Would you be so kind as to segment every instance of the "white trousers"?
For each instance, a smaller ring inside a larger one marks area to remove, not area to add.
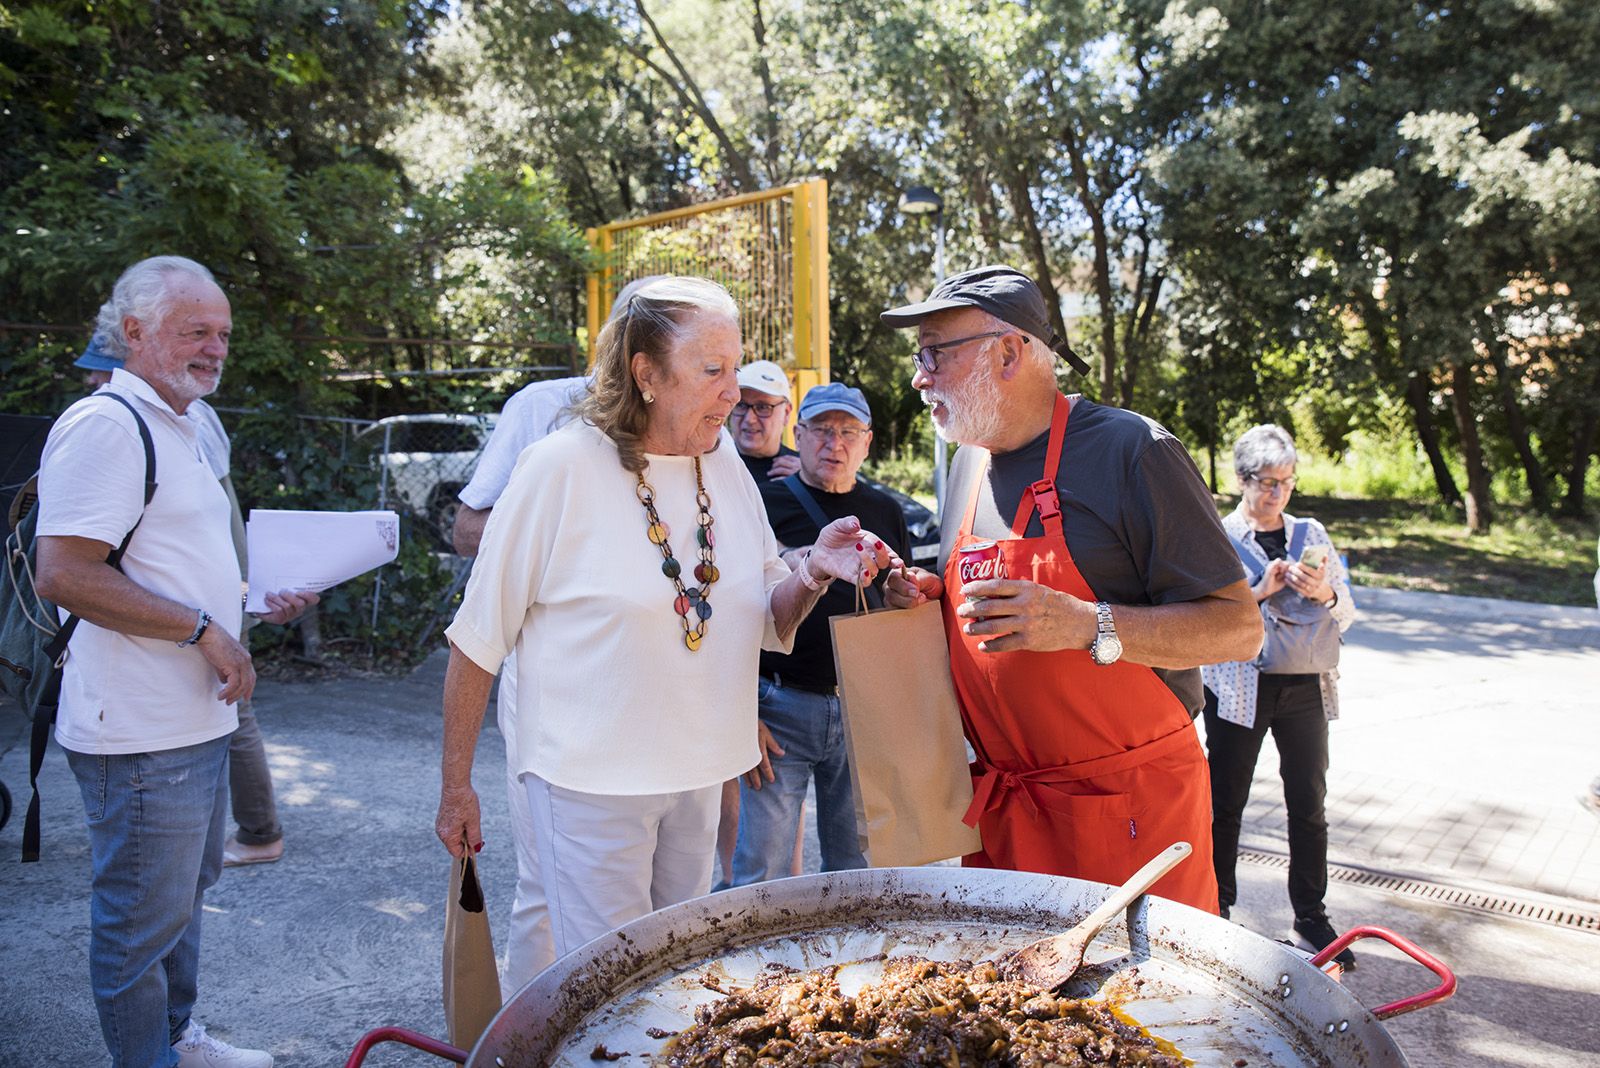
[[[500,676],[497,705],[498,726],[505,743],[507,792],[517,876],[501,980],[502,998],[506,1001],[556,959],[544,887],[542,883],[527,791],[520,781],[517,770],[516,703],[516,664],[514,655],[504,661]]]
[[[540,868],[548,874],[545,886],[556,952],[562,955],[651,911],[706,894],[711,885],[722,784],[677,793],[625,796],[583,793],[553,786],[530,772],[522,776],[533,815]]]

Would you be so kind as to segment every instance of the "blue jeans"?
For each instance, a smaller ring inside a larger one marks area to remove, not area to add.
[[[775,781],[755,791],[741,780],[739,825],[733,863],[733,886],[787,876],[790,872],[797,827],[810,779],[816,777],[817,819],[823,871],[830,871],[868,867],[859,845],[839,697],[778,685],[763,677],[758,690],[760,719],[786,754],[772,759]]]
[[[84,801],[93,867],[90,961],[91,983],[105,1041],[117,1068],[169,1068],[178,1062],[171,1046],[185,1030],[196,998],[203,894],[220,876],[227,806],[228,734],[197,745],[157,752],[120,755],[66,753]]]

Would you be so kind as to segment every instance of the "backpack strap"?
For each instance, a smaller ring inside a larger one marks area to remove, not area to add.
[[[1247,547],[1242,540],[1229,535],[1229,540],[1245,568],[1252,587],[1259,582],[1264,572],[1264,568]]]
[[[782,485],[794,496],[808,516],[817,527],[819,538],[822,529],[827,526],[830,521],[814,497],[797,474],[792,474],[782,480]],[[865,591],[868,606],[875,609],[885,607],[882,595],[875,587],[868,585]]]
[[[37,781],[47,749],[50,733],[55,721],[68,644],[79,621],[78,615],[70,614],[44,649],[51,663],[51,673],[34,708],[30,742],[29,779],[32,794],[25,817],[22,850],[22,862],[35,862],[39,859],[41,831],[40,820],[40,798]],[[144,507],[147,508],[157,489],[155,452],[152,436],[144,419],[128,400],[117,393],[107,391],[101,395],[112,398],[127,408],[134,417],[141,440],[145,459],[145,480]],[[106,564],[121,572],[121,562],[133,535],[142,521],[142,508],[140,516],[119,545],[108,554]]]
[[[1303,550],[1307,536],[1309,524],[1304,520],[1298,520],[1293,523],[1286,550],[1288,560],[1292,563],[1298,561]]]

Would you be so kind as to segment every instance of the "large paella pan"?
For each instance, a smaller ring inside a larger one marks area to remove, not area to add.
[[[697,1006],[752,985],[775,966],[809,970],[839,964],[839,984],[849,990],[877,979],[885,957],[919,956],[939,960],[984,960],[1070,926],[1091,912],[1111,891],[1102,884],[1020,872],[934,867],[827,873],[741,888],[680,904],[635,921],[571,953],[543,973],[505,1004],[466,1061],[476,1068],[531,1068],[548,1064],[589,1068],[608,1059],[645,1066],[660,1055],[669,1035],[691,1024]],[[1113,924],[1091,945],[1084,969],[1064,989],[1071,996],[1107,999],[1202,1068],[1405,1066],[1406,1060],[1379,1020],[1448,997],[1455,984],[1447,969],[1394,935],[1363,928],[1393,941],[1441,975],[1441,984],[1428,993],[1370,1011],[1338,982],[1292,949],[1200,911],[1147,895],[1130,907],[1127,925]]]

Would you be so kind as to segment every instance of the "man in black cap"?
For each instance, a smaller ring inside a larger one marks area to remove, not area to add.
[[[1006,266],[987,266],[952,276],[925,301],[883,313],[886,323],[919,330],[914,380],[941,436],[958,443],[946,494],[939,574],[918,569],[889,581],[888,602],[902,607],[941,598],[952,670],[976,764],[969,823],[981,829],[984,850],[965,862],[1119,883],[1172,841],[1188,840],[1197,854],[1156,883],[1154,892],[1214,912],[1218,901],[1210,857],[1210,805],[1207,765],[1191,720],[1203,704],[1198,665],[1254,657],[1262,639],[1259,614],[1209,493],[1181,443],[1142,415],[1059,393],[1055,368],[1058,355],[1083,373],[1088,368],[1051,328],[1044,300],[1031,278]],[[963,564],[964,551],[998,541],[999,565]]]

